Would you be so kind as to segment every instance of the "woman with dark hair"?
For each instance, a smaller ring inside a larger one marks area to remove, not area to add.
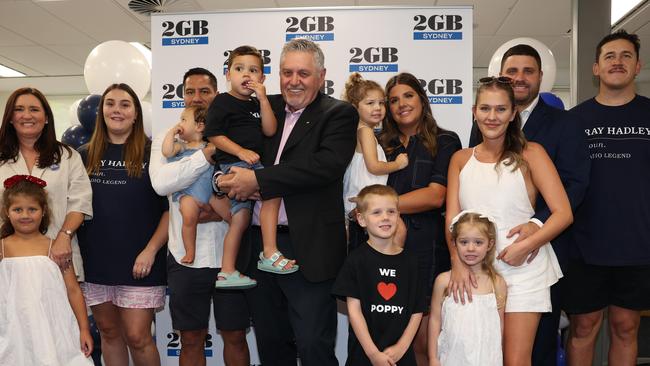
[[[434,276],[434,253],[437,243],[443,236],[443,217],[446,190],[448,165],[452,154],[461,148],[460,140],[455,133],[440,128],[433,117],[426,93],[415,76],[407,73],[400,73],[389,80],[386,85],[389,110],[379,140],[385,151],[389,162],[393,161],[400,153],[408,154],[408,166],[389,175],[387,184],[395,189],[399,195],[399,210],[407,228],[407,236],[404,249],[416,253],[419,259],[419,278],[429,298],[431,295]],[[427,365],[427,332],[428,310],[424,316],[414,342],[417,361],[419,365]]]
[[[7,100],[0,130],[0,181],[15,175],[32,175],[46,181],[52,215],[46,236],[54,240],[51,251],[51,257],[63,271],[73,263],[78,280],[83,281],[83,269],[75,232],[84,219],[92,216],[91,195],[90,183],[79,154],[68,146],[56,140],[53,114],[50,106],[45,97],[39,90],[32,88],[20,88],[13,92]],[[5,189],[0,187],[0,195]]]
[[[167,240],[168,218],[166,199],[157,195],[151,185],[148,170],[151,143],[144,132],[141,104],[133,90],[127,84],[113,84],[102,94],[94,132],[89,143],[80,148],[92,186],[95,215],[92,220],[86,221],[79,230],[80,247],[86,269],[86,281],[82,286],[87,303],[91,308],[100,331],[102,350],[106,365],[129,365],[129,350],[136,365],[160,365],[160,358],[151,333],[151,327],[155,309],[164,306],[166,275],[164,246]]]
[[[520,126],[520,117],[515,108],[514,94],[510,79],[506,77],[489,77],[481,79],[473,111],[475,119],[482,136],[482,142],[474,148],[464,149],[453,155],[449,168],[449,181],[447,193],[447,225],[461,210],[474,209],[489,215],[496,220],[497,230],[495,269],[505,278],[507,285],[504,330],[504,365],[530,365],[534,338],[541,313],[551,311],[550,288],[562,275],[557,259],[549,242],[572,223],[572,214],[568,199],[554,165],[541,145],[526,141]],[[510,228],[528,222],[533,216],[537,194],[541,194],[549,206],[551,214],[539,231],[520,241],[515,242],[516,236],[508,237]],[[459,291],[458,286],[460,279],[468,277],[468,269],[453,251],[452,260],[452,274],[447,291],[456,299]],[[486,278],[472,278],[471,282],[475,285]],[[454,245],[448,237],[449,248]]]

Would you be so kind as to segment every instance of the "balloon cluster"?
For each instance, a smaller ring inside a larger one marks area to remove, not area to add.
[[[72,125],[62,134],[62,142],[76,148],[89,142],[91,136],[94,130],[97,111],[101,97],[100,95],[94,94],[77,101],[70,107],[70,120]],[[76,104],[76,109],[73,116],[72,111]]]
[[[99,109],[99,104],[102,94],[108,86],[117,83],[126,83],[132,88],[141,100],[146,96],[150,89],[151,77],[151,67],[148,60],[139,50],[128,42],[114,40],[105,42],[95,47],[87,57],[84,68],[84,78],[88,89],[91,94],[74,102],[69,109],[70,126],[63,134],[61,141],[75,148],[88,142],[94,130]],[[151,137],[151,123],[152,107],[149,102],[141,101],[145,133]]]

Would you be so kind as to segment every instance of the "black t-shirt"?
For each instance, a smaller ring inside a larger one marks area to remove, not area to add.
[[[210,106],[208,111],[205,131],[203,136],[208,137],[224,135],[243,148],[248,149],[260,154],[262,148],[263,134],[261,126],[261,120],[259,102],[255,97],[245,101],[238,99],[228,93],[223,93],[216,96]],[[216,149],[215,160],[220,164],[241,161],[238,157]]]
[[[650,99],[637,95],[633,100],[623,106],[605,106],[592,99],[585,101],[571,110],[580,117],[590,153],[591,165],[590,183],[583,201],[576,213],[573,228],[575,238],[579,253],[573,251],[572,256],[580,255],[588,264],[611,266],[646,265],[650,264],[650,174]]]
[[[84,221],[77,233],[84,265],[85,280],[92,283],[107,285],[154,286],[166,284],[166,246],[158,251],[150,274],[143,279],[135,280],[132,274],[135,259],[146,246],[156,229],[163,213],[168,210],[167,199],[156,194],[151,185],[148,169],[151,142],[147,141],[141,178],[129,177],[123,159],[123,145],[109,144],[102,158],[102,162],[98,173],[90,175],[92,190],[93,219]],[[79,151],[85,164],[87,158],[87,149],[84,145]]]
[[[373,341],[380,351],[396,343],[404,332],[413,314],[422,313],[425,307],[425,298],[422,287],[419,283],[416,257],[404,251],[395,255],[386,255],[379,252],[366,243],[355,250],[348,256],[333,286],[332,294],[342,297],[352,297],[360,300],[362,312],[368,327],[369,333]],[[371,365],[350,325],[348,341],[348,357],[346,365]],[[412,345],[399,362],[398,365],[416,365]]]

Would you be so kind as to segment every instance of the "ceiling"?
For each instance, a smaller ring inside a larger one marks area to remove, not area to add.
[[[95,46],[105,41],[116,39],[131,42],[135,41],[148,44],[150,40],[150,18],[133,12],[128,7],[129,0],[0,0],[0,63],[24,73],[29,77],[28,83],[36,85],[45,92],[51,94],[87,94],[83,78],[83,69],[86,57]],[[318,0],[318,6],[361,6],[414,5],[419,6],[474,5],[474,68],[486,68],[493,53],[501,44],[513,38],[522,37],[536,38],[547,45],[555,55],[558,68],[568,70],[570,54],[571,0],[428,0]],[[305,0],[177,0],[166,10],[175,12],[228,10],[233,9],[299,7],[313,6],[315,1]],[[0,78],[0,93],[26,84],[25,78]],[[637,22],[627,30],[650,35],[649,15]]]

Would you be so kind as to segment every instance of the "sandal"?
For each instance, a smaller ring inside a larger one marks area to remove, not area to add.
[[[247,289],[256,286],[257,282],[253,279],[247,276],[241,276],[239,271],[236,270],[230,273],[224,272],[219,272],[217,276],[225,279],[221,280],[217,280],[215,284],[215,288],[226,289]]]
[[[270,258],[266,258],[261,251],[259,257],[260,259],[257,264],[257,268],[262,271],[278,274],[289,274],[298,271],[299,265],[293,264],[291,268],[285,269],[285,266],[291,261],[285,257],[276,264],[275,264],[283,255],[280,251],[276,251]]]

